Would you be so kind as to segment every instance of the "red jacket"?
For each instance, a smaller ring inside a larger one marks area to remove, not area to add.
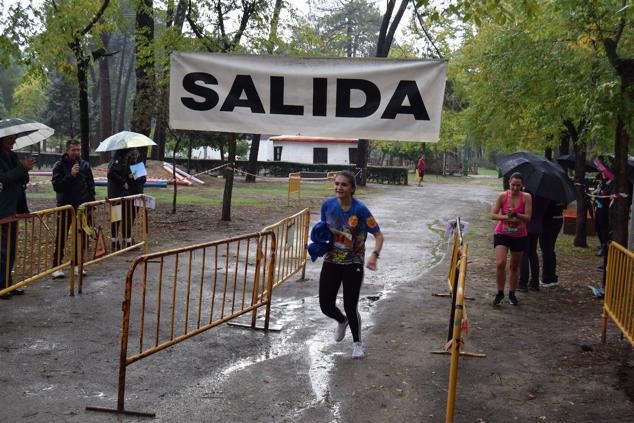
[[[417,165],[417,170],[420,172],[424,172],[426,169],[426,164],[424,160],[423,159],[419,159]]]

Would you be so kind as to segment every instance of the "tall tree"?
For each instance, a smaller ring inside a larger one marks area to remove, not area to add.
[[[388,0],[386,10],[382,18],[376,49],[376,57],[387,57],[394,39],[395,34],[404,13],[410,0],[401,0],[395,14],[394,11],[397,1],[395,0]],[[369,139],[360,139],[358,143],[357,178],[357,184],[361,186],[365,186],[367,177],[367,168],[369,152]]]
[[[131,125],[133,131],[149,136],[151,131],[151,123],[154,112],[155,89],[154,54],[154,33],[153,0],[136,0],[135,41],[135,61],[136,89],[133,106],[133,113]]]
[[[277,38],[279,18],[283,5],[283,0],[275,0],[275,3],[271,20],[270,28],[266,45],[266,52],[272,55],[277,44]],[[261,134],[252,134],[249,158],[247,169],[247,173],[245,178],[246,182],[255,182],[256,180],[258,156],[261,138]]]
[[[235,2],[225,2],[220,0],[200,2],[199,7],[194,7],[191,0],[189,0],[186,18],[192,30],[202,45],[204,49],[210,52],[233,52],[240,48],[241,40],[250,26],[257,24],[260,19],[256,19],[268,6],[267,1],[261,0],[243,0],[239,8]],[[226,174],[221,221],[231,221],[231,203],[233,183],[233,176]],[[231,136],[229,144],[229,159],[228,164],[231,168],[235,168],[235,152],[236,136]],[[210,12],[213,17],[214,24],[210,31],[208,25],[202,25],[200,21]],[[233,16],[237,16],[237,25],[232,34],[228,29],[226,24]]]

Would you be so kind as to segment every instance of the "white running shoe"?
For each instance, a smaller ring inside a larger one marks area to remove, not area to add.
[[[80,267],[76,266],[74,268],[74,275],[77,276],[79,275],[79,268]],[[82,269],[82,276],[86,276],[87,274],[86,270]]]
[[[345,336],[346,330],[348,326],[348,320],[346,319],[347,320],[343,323],[338,323],[335,331],[334,338],[336,342],[339,342],[343,340]]]
[[[364,358],[365,354],[364,352],[364,348],[362,342],[354,342],[353,345],[352,359],[359,359]]]
[[[53,279],[57,279],[64,278],[65,276],[64,272],[61,270],[57,270],[52,273],[52,277]]]

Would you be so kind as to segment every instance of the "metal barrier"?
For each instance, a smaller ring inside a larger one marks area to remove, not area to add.
[[[308,242],[310,219],[310,210],[307,208],[297,213],[263,229],[263,232],[272,231],[276,237],[276,246],[277,256],[274,277],[274,281],[273,288],[276,288],[300,270],[302,271],[302,279],[304,279],[307,260],[307,253],[306,246]]]
[[[465,305],[465,300],[464,295],[466,279],[467,265],[467,255],[468,247],[465,243],[462,247],[462,253],[459,264],[458,281],[455,291],[455,312],[452,330],[452,337],[448,344],[451,349],[451,355],[446,413],[445,423],[452,423],[454,419],[454,413],[457,385],[459,358],[461,354],[460,350],[464,342],[462,338],[463,318],[463,313]]]
[[[300,204],[301,196],[301,173],[299,172],[294,173],[289,173],[288,180],[288,193],[287,206],[290,206],[291,196],[292,193],[297,192],[297,200]]]
[[[326,177],[325,185],[324,187],[327,194],[327,195],[331,195],[333,191],[334,187],[334,180],[338,172],[327,172]]]
[[[610,317],[620,330],[625,338],[634,346],[634,253],[615,242],[611,242],[609,246],[606,272],[605,293],[603,308],[602,339],[602,343],[606,342],[608,319]]]
[[[77,215],[78,225],[81,229],[82,236],[78,238],[77,248],[79,252],[78,259],[79,274],[78,283],[78,292],[82,293],[83,277],[83,268],[111,257],[142,246],[147,254],[148,224],[145,194],[138,195],[95,201],[82,204],[78,209]],[[93,242],[87,242],[90,237]]]
[[[77,228],[74,208],[68,205],[39,211],[32,213],[12,216],[0,220],[0,248],[2,252],[0,262],[0,295],[6,295],[19,288],[36,281],[54,272],[69,267],[70,295],[74,295],[74,276],[72,268],[75,261]]]
[[[268,329],[276,254],[276,240],[274,232],[266,231],[172,250],[143,255],[134,260],[127,274],[123,307],[117,408],[86,407],[90,410],[149,416],[153,414],[125,410],[125,382],[127,366],[148,356],[233,319],[262,307],[266,308],[264,330]],[[130,355],[127,348],[132,339],[135,346],[135,352]],[[250,325],[255,327],[255,316]]]

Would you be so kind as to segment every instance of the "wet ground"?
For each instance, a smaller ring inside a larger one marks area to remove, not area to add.
[[[430,294],[445,290],[446,264],[442,261],[448,245],[442,234],[448,220],[458,215],[480,222],[496,192],[486,185],[425,184],[423,188],[379,186],[364,201],[378,218],[386,239],[377,272],[366,271],[360,306],[366,359],[351,360],[352,341],[349,332],[340,344],[331,340],[335,323],[320,313],[316,293],[321,262],[308,265],[306,281],[295,276],[275,291],[272,311],[273,323],[282,327],[282,331],[267,333],[223,325],[131,365],[127,370],[126,409],[155,412],[159,421],[242,422],[361,422],[444,421],[448,357],[428,354],[444,345],[449,303]],[[115,407],[123,282],[132,254],[89,268],[83,295],[68,298],[66,282],[48,280],[28,288],[27,295],[0,304],[2,370],[0,380],[5,391],[0,402],[0,420],[34,422],[91,422],[134,421],[138,419],[84,411],[86,405]],[[623,389],[613,388],[619,378],[603,377],[581,386],[587,375],[580,371],[572,386],[570,373],[553,371],[550,363],[535,366],[535,348],[555,347],[546,329],[534,337],[540,341],[528,348],[525,338],[514,334],[517,320],[534,318],[530,298],[523,308],[492,313],[488,302],[491,289],[483,257],[473,265],[475,302],[470,308],[473,331],[467,350],[488,352],[488,359],[463,363],[456,421],[504,422],[513,421],[622,421],[631,415],[631,400]],[[614,402],[600,407],[602,419],[596,420],[591,402],[597,393]],[[619,373],[621,380],[629,378],[630,359],[627,355]],[[603,363],[622,350],[601,350]],[[595,302],[583,305],[588,313],[597,313]],[[565,387],[574,392],[574,401],[561,392]],[[568,357],[574,357],[575,341],[570,341]],[[565,378],[559,385],[550,375]],[[192,242],[204,241],[203,231]],[[554,407],[551,401],[555,392],[558,396]],[[248,223],[243,232],[253,230]]]

